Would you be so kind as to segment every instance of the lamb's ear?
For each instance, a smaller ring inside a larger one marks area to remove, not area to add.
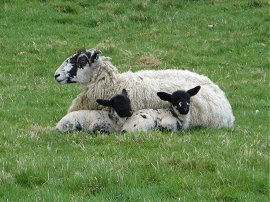
[[[158,92],[157,94],[161,100],[167,101],[171,102],[171,97],[172,95],[168,93],[164,92]]]
[[[112,105],[111,106],[111,101],[109,100],[101,99],[97,99],[96,102],[101,105],[106,106],[107,106],[111,107]]]
[[[123,95],[127,97],[128,97],[128,93],[127,93],[126,89],[123,89],[122,91],[122,95]]]
[[[96,62],[94,61],[98,60],[99,56],[101,52],[99,50],[95,50],[95,48],[92,52],[91,57],[90,55],[90,59],[91,63]]]
[[[191,96],[192,96],[196,95],[199,91],[201,87],[199,86],[197,86],[187,91],[187,93]]]

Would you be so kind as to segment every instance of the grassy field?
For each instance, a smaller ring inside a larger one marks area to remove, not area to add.
[[[269,2],[265,0],[191,0],[175,1],[171,0],[97,1],[80,0],[76,1],[35,1],[3,0],[0,7],[0,201],[253,201],[267,201],[269,196],[269,28]],[[93,134],[81,133],[60,134],[52,129],[60,118],[64,116],[71,102],[81,90],[80,84],[58,85],[54,80],[54,72],[66,58],[82,47],[98,47],[104,55],[113,57],[113,62],[121,71],[147,69],[158,69],[175,68],[188,69],[208,76],[225,91],[232,105],[236,119],[234,128],[229,130],[196,129],[177,133],[163,133],[159,132],[128,134]]]

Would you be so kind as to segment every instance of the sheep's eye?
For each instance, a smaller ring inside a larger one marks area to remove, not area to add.
[[[87,64],[88,60],[86,56],[82,56],[78,58],[78,62],[81,68],[85,66]]]

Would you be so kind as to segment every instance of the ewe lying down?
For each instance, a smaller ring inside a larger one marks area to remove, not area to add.
[[[120,92],[124,88],[128,91],[132,109],[135,111],[142,109],[152,109],[167,108],[170,106],[168,102],[160,100],[156,93],[160,91],[171,93],[176,89],[180,89],[187,90],[198,85],[202,87],[199,94],[193,98],[193,104],[197,110],[193,113],[197,114],[192,121],[196,125],[200,125],[204,127],[211,127],[215,128],[232,127],[234,118],[231,107],[223,91],[207,77],[185,70],[156,70],[158,71],[149,70],[139,71],[134,73],[129,71],[123,73],[119,73],[116,67],[112,65],[109,58],[105,57],[99,57],[100,52],[94,49],[81,50],[76,53],[65,60],[61,66],[55,71],[55,78],[60,84],[80,82],[84,87],[83,91],[74,99],[69,109],[69,112],[73,111],[95,109],[104,109],[96,103],[96,99],[109,99],[116,94]]]

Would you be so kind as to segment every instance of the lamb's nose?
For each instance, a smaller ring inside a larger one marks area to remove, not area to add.
[[[56,74],[54,77],[55,77],[56,80],[58,76],[59,78],[60,74]]]
[[[189,109],[188,108],[184,108],[185,113],[188,113]]]
[[[189,110],[188,108],[184,108],[183,111],[184,114],[186,114],[190,111]]]

